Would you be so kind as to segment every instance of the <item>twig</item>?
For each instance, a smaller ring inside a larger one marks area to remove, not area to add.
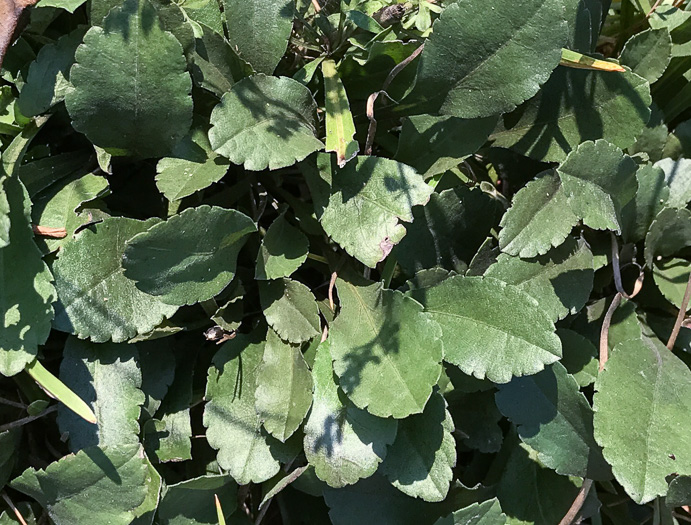
[[[67,237],[67,232],[65,228],[56,228],[37,225],[32,225],[32,229],[35,234],[44,237],[59,239]]]
[[[330,283],[329,281],[328,295],[329,305],[331,310],[335,312],[335,305],[333,299],[333,291],[335,284],[338,275],[336,271],[334,271],[331,276]]]
[[[0,433],[13,428],[19,427],[31,422],[57,410],[57,405],[53,405],[45,410],[39,414],[34,416],[29,416],[13,422],[0,426]]]
[[[614,312],[621,302],[622,297],[622,293],[617,293],[609,307],[605,316],[601,330],[599,346],[599,371],[602,371],[608,359],[609,352],[608,343],[608,334]]]
[[[662,0],[656,0],[655,4],[652,7],[648,13],[647,13],[645,18],[648,19],[659,6],[661,4]]]
[[[571,525],[574,521],[586,499],[593,482],[591,479],[585,478],[581,487],[569,510],[559,523],[559,525]]]
[[[368,98],[366,108],[367,116],[370,122],[369,124],[365,148],[365,155],[371,155],[373,144],[375,133],[376,135],[377,122],[374,116],[374,106],[380,94],[385,94],[386,90],[397,75],[423,51],[424,47],[424,42],[408,57],[395,66],[388,75],[383,85],[381,90],[371,94]]]
[[[318,1],[319,0],[312,0],[312,4],[316,12],[318,13],[321,11],[321,7]]]
[[[27,525],[27,523],[17,508],[13,503],[9,497],[5,492],[2,492],[2,497],[14,513],[17,518],[22,525]]]
[[[667,343],[667,348],[671,350],[673,347],[679,334],[682,324],[684,320],[685,316],[691,296],[691,273],[689,279],[686,286],[685,292],[679,312],[676,319],[674,327]]]
[[[612,262],[615,285],[617,292],[627,299],[631,299],[639,293],[642,287],[644,276],[643,268],[635,262],[639,269],[639,276],[634,285],[634,288],[631,294],[626,293],[623,288],[620,269],[618,244],[614,233],[611,233],[612,255]]]
[[[0,403],[18,408],[22,409],[26,409],[26,405],[22,403],[17,402],[1,397],[0,398]]]

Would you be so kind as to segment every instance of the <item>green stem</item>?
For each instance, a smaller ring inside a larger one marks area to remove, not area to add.
[[[389,288],[395,269],[397,265],[397,261],[395,257],[389,256],[386,260],[384,266],[382,270],[381,278],[384,284],[384,288]]]

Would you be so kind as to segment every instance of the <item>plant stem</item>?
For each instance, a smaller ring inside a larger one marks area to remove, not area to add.
[[[28,416],[19,420],[0,426],[0,433],[4,432],[8,430],[22,426],[42,417],[57,410],[57,405],[53,405],[45,410],[39,414],[34,416]]]
[[[383,281],[385,288],[389,288],[397,263],[396,257],[389,256],[386,261],[382,270],[381,280]]]
[[[568,511],[559,523],[559,525],[571,525],[574,521],[582,506],[586,498],[593,483],[592,479],[584,478],[583,483],[577,495]]]
[[[617,293],[609,307],[605,316],[601,330],[599,346],[599,371],[602,371],[608,359],[609,352],[608,343],[608,334],[614,312],[621,302],[622,297],[622,293]]]
[[[691,273],[689,279],[686,286],[685,293],[683,298],[682,303],[677,316],[674,327],[667,343],[667,348],[671,350],[673,347],[679,334],[683,320],[684,320],[685,316],[691,296]]]

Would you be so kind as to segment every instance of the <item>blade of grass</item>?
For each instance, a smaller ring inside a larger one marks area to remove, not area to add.
[[[574,68],[601,71],[610,72],[623,72],[626,70],[623,67],[616,63],[606,61],[592,58],[582,54],[566,49],[562,49],[562,55],[560,65]]]
[[[87,421],[96,425],[97,421],[96,416],[87,404],[56,377],[45,368],[37,359],[25,367],[25,370],[49,396],[61,402],[68,408]]]
[[[359,144],[354,140],[355,128],[346,92],[340,79],[333,60],[323,60],[322,65],[322,72],[324,80],[326,116],[326,152],[336,152],[339,168],[343,166],[359,152]]]
[[[224,516],[222,509],[221,504],[217,495],[215,493],[214,495],[216,508],[218,519],[218,524],[221,525],[226,525],[226,524]]]

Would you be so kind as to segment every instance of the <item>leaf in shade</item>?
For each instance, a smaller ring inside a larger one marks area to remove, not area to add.
[[[189,130],[192,119],[191,79],[186,70],[186,63],[181,45],[171,33],[162,30],[156,10],[148,0],[126,0],[124,4],[113,9],[104,20],[104,27],[94,26],[86,33],[83,44],[76,51],[76,63],[70,71],[70,80],[75,88],[66,95],[66,105],[75,128],[86,135],[94,144],[111,152],[145,158],[165,155]],[[103,69],[104,60],[115,66]]]
[[[304,284],[285,278],[269,281],[259,281],[260,300],[264,315],[268,323],[278,334],[283,339],[292,343],[301,343],[309,340],[320,334],[321,326],[318,307],[313,294]]]
[[[285,214],[280,214],[272,223],[267,230],[261,244],[257,258],[257,263],[255,273],[255,279],[264,280],[288,277],[301,266],[306,259],[309,251],[309,243],[307,238],[301,230],[293,226],[285,219]]]
[[[150,219],[144,222],[126,218],[107,218],[101,223],[80,232],[74,240],[65,245],[53,267],[56,287],[59,299],[53,324],[56,329],[76,335],[81,338],[89,338],[94,342],[121,342],[154,329],[163,319],[171,317],[178,307],[162,303],[159,299],[138,290],[133,282],[125,277],[120,266],[126,240],[158,223],[159,219]]]
[[[422,303],[427,313],[441,326],[445,360],[457,366],[466,374],[498,383],[508,383],[512,377],[533,374],[562,357],[561,344],[555,333],[554,324],[546,313],[540,309],[536,300],[518,288],[492,278],[454,276],[430,288],[410,291],[411,296]]]
[[[480,149],[496,125],[497,120],[496,116],[481,119],[462,119],[455,117],[424,115],[418,115],[407,118],[403,122],[395,156],[395,160],[410,165],[426,178],[442,173],[459,165],[464,158]]]
[[[215,523],[217,518],[213,504],[215,494],[218,498],[225,513],[230,516],[237,508],[237,485],[229,475],[205,475],[169,485],[162,497],[158,510],[158,517],[162,525],[185,525],[210,524]]]
[[[399,422],[396,438],[389,447],[386,458],[381,466],[380,471],[393,485],[407,495],[432,502],[443,501],[447,496],[453,475],[452,470],[456,463],[456,455],[455,442],[452,436],[454,425],[442,395],[434,392],[428,402],[423,413],[411,416]]]
[[[262,429],[261,420],[255,410],[255,394],[259,369],[261,365],[264,348],[263,334],[241,335],[224,344],[219,352],[215,354],[212,365],[209,370],[206,392],[207,403],[204,410],[203,422],[207,429],[206,437],[210,445],[218,451],[217,461],[220,467],[227,470],[238,484],[260,483],[271,478],[279,471],[280,465],[271,450],[272,438]]]
[[[602,447],[604,456],[612,467],[615,478],[636,503],[643,504],[667,493],[669,475],[691,475],[691,451],[688,446],[688,437],[691,433],[691,420],[687,417],[691,409],[691,373],[687,365],[672,353],[659,340],[642,338],[621,342],[613,351],[595,385],[594,406],[595,416],[594,420],[595,438]]]
[[[330,345],[328,340],[318,347],[313,368],[314,386],[314,401],[304,429],[305,434],[304,443],[305,454],[310,465],[315,468],[316,475],[330,486],[338,488],[355,483],[360,479],[371,476],[377,469],[387,453],[387,446],[393,442],[396,435],[397,422],[391,418],[385,419],[376,417],[357,407],[341,392],[336,383],[331,362]]]
[[[660,78],[669,64],[672,56],[672,41],[669,31],[665,28],[659,29],[648,29],[632,36],[626,43],[620,54],[619,61],[622,65],[630,67],[632,72],[644,78],[652,84]]]
[[[611,471],[593,437],[593,414],[589,403],[580,391],[577,382],[558,361],[539,373],[528,377],[514,378],[510,383],[500,386],[496,398],[498,409],[515,424],[522,441],[537,451],[540,462],[560,474],[587,478],[595,480],[611,480]]]
[[[499,501],[495,498],[480,503],[476,503],[456,511],[449,515],[436,521],[434,525],[506,525],[506,516],[502,511]]]
[[[490,9],[483,3],[466,2],[456,3],[445,9],[435,24],[433,33],[428,37],[419,64],[416,84],[412,94],[402,102],[424,107],[426,112],[439,111],[444,114],[467,118],[483,117],[510,111],[536,93],[560,62],[562,48],[567,42],[568,30],[564,15],[564,3],[547,0],[532,0],[518,4],[509,0],[494,1]],[[542,37],[534,39],[538,31]]]
[[[167,304],[189,305],[212,298],[223,290],[235,276],[237,257],[249,234],[256,231],[256,226],[250,218],[238,211],[204,205],[196,208],[189,208],[163,222],[159,222],[140,234],[129,238],[122,261],[125,277],[134,281],[139,290],[158,297]]]
[[[311,373],[298,346],[285,343],[271,330],[267,333],[267,339],[264,350],[263,361],[259,368],[257,380],[258,385],[255,394],[255,408],[266,430],[277,439],[284,443],[302,423],[312,403],[313,382]]]
[[[429,202],[422,207],[413,207],[413,222],[407,228],[407,233],[394,251],[400,265],[410,274],[437,266],[461,272],[471,260],[495,224],[492,219],[499,214],[500,203],[478,188],[457,187],[445,190],[440,193],[432,193]]]
[[[664,208],[655,218],[651,224],[645,239],[645,258],[647,266],[652,266],[653,259],[660,257],[665,257],[674,255],[685,247],[691,246],[691,211],[685,208],[680,209],[668,208]]]
[[[317,156],[316,169],[313,163],[307,162],[302,166],[314,200],[317,216],[326,232],[350,254],[371,268],[387,257],[393,248],[406,235],[406,229],[399,221],[411,222],[413,218],[412,208],[417,205],[423,205],[429,200],[432,190],[416,172],[408,166],[389,159],[367,156],[359,156],[341,169],[337,167],[334,156],[321,154]]]
[[[76,229],[90,221],[87,213],[80,213],[81,205],[110,193],[108,182],[105,178],[89,173],[74,176],[57,183],[38,195],[34,200],[34,205],[32,211],[32,220],[34,224],[55,228],[65,228],[67,236],[62,239],[37,238],[36,242],[44,253],[53,252],[72,239]]]
[[[622,231],[625,242],[637,242],[643,240],[655,216],[664,208],[670,197],[670,190],[665,181],[664,171],[658,166],[648,164],[638,168],[636,175],[638,188],[635,198],[622,208]],[[667,134],[666,125],[664,134]]]
[[[587,386],[595,382],[598,374],[598,352],[593,343],[580,334],[572,330],[563,328],[558,328],[557,333],[562,343],[563,355],[561,363],[574,378],[581,388]]]
[[[592,252],[584,240],[577,240],[568,236],[566,242],[542,256],[528,260],[513,257],[505,253],[499,255],[495,264],[491,265],[484,275],[495,278],[516,286],[536,299],[541,307],[555,322],[582,309],[589,297],[592,290],[594,277]]]
[[[50,325],[54,312],[52,304],[56,298],[56,291],[53,285],[51,272],[41,258],[40,251],[34,242],[31,226],[31,201],[21,181],[14,175],[3,177],[0,169],[0,195],[6,197],[9,207],[9,219],[8,244],[0,249],[0,375],[11,376],[23,370],[26,365],[35,360],[39,345],[45,344],[50,332]]]
[[[653,265],[653,278],[658,288],[667,299],[678,308],[681,308],[682,302],[691,271],[691,265],[687,260],[673,258],[672,259],[661,261]],[[690,306],[689,304],[687,310]]]
[[[553,172],[549,172],[530,182],[514,196],[511,208],[503,215],[500,225],[499,244],[502,251],[511,255],[528,258],[546,254],[552,247],[556,247],[563,243],[573,228],[578,222],[578,218],[571,210],[568,204],[568,197],[558,176]]]
[[[456,435],[465,446],[479,451],[484,454],[496,453],[500,450],[503,438],[503,431],[499,425],[502,415],[497,408],[491,383],[488,382],[490,386],[490,390],[468,393],[454,399],[449,409],[456,423]],[[482,383],[478,380],[459,372],[467,382],[471,380]],[[454,379],[454,389],[462,392],[462,386]]]
[[[359,148],[358,142],[354,140],[355,128],[346,92],[340,79],[333,60],[324,60],[321,65],[324,79],[326,120],[326,152],[336,152],[338,166],[342,168],[350,160],[357,155]]]
[[[88,423],[63,405],[59,405],[57,422],[61,433],[68,433],[70,448],[73,452],[92,446],[106,446],[139,443],[139,426],[138,421],[145,396],[141,390],[142,376],[138,362],[139,354],[136,345],[108,343],[100,345],[70,337],[65,345],[64,356],[60,366],[60,378],[66,385],[90,406],[97,418],[97,424]]]
[[[553,162],[562,162],[569,152],[583,142],[589,140],[605,139],[620,148],[627,148],[633,143],[649,120],[651,100],[649,82],[634,73],[607,73],[559,67],[537,95],[511,113],[503,115],[497,128],[491,136],[494,146],[509,148],[516,152],[538,160]]]
[[[585,142],[572,151],[557,170],[570,207],[574,214],[583,220],[584,224],[594,229],[608,229],[621,233],[621,212],[623,207],[635,197],[637,188],[636,172],[637,168],[635,161],[615,146],[603,140],[592,142]]]
[[[251,64],[255,71],[271,75],[286,51],[293,24],[295,6],[293,0],[254,0],[250,2],[243,0],[223,0],[225,14],[228,26],[228,32],[231,43],[242,58]]]
[[[45,470],[28,469],[10,483],[12,488],[30,496],[38,501],[56,525],[73,525],[79,523],[87,523],[117,525],[128,525],[143,512],[140,507],[146,501],[150,484],[157,482],[149,469],[149,463],[139,444],[129,444],[109,447],[89,447],[73,455],[66,456],[48,466]]]
[[[271,77],[263,75],[255,75],[234,84],[230,91],[222,96],[221,102],[212,110],[209,137],[212,148],[235,164],[242,164],[248,170],[259,171],[268,168],[272,170],[290,166],[324,146],[316,137],[317,127],[317,106],[309,89],[300,83],[287,77]]]
[[[28,77],[20,93],[18,103],[20,111],[27,117],[32,117],[44,113],[59,102],[63,101],[69,85],[69,71],[74,62],[74,58],[77,47],[82,43],[82,39],[85,33],[85,28],[79,27],[70,33],[61,37],[53,44],[43,46],[29,69]]]
[[[356,405],[379,417],[404,418],[412,414],[422,413],[441,372],[442,352],[439,327],[423,309],[419,303],[397,291],[384,289],[381,283],[370,284],[350,282],[338,278],[337,287],[340,304],[340,312],[331,326],[329,336],[335,371],[341,388]]]

